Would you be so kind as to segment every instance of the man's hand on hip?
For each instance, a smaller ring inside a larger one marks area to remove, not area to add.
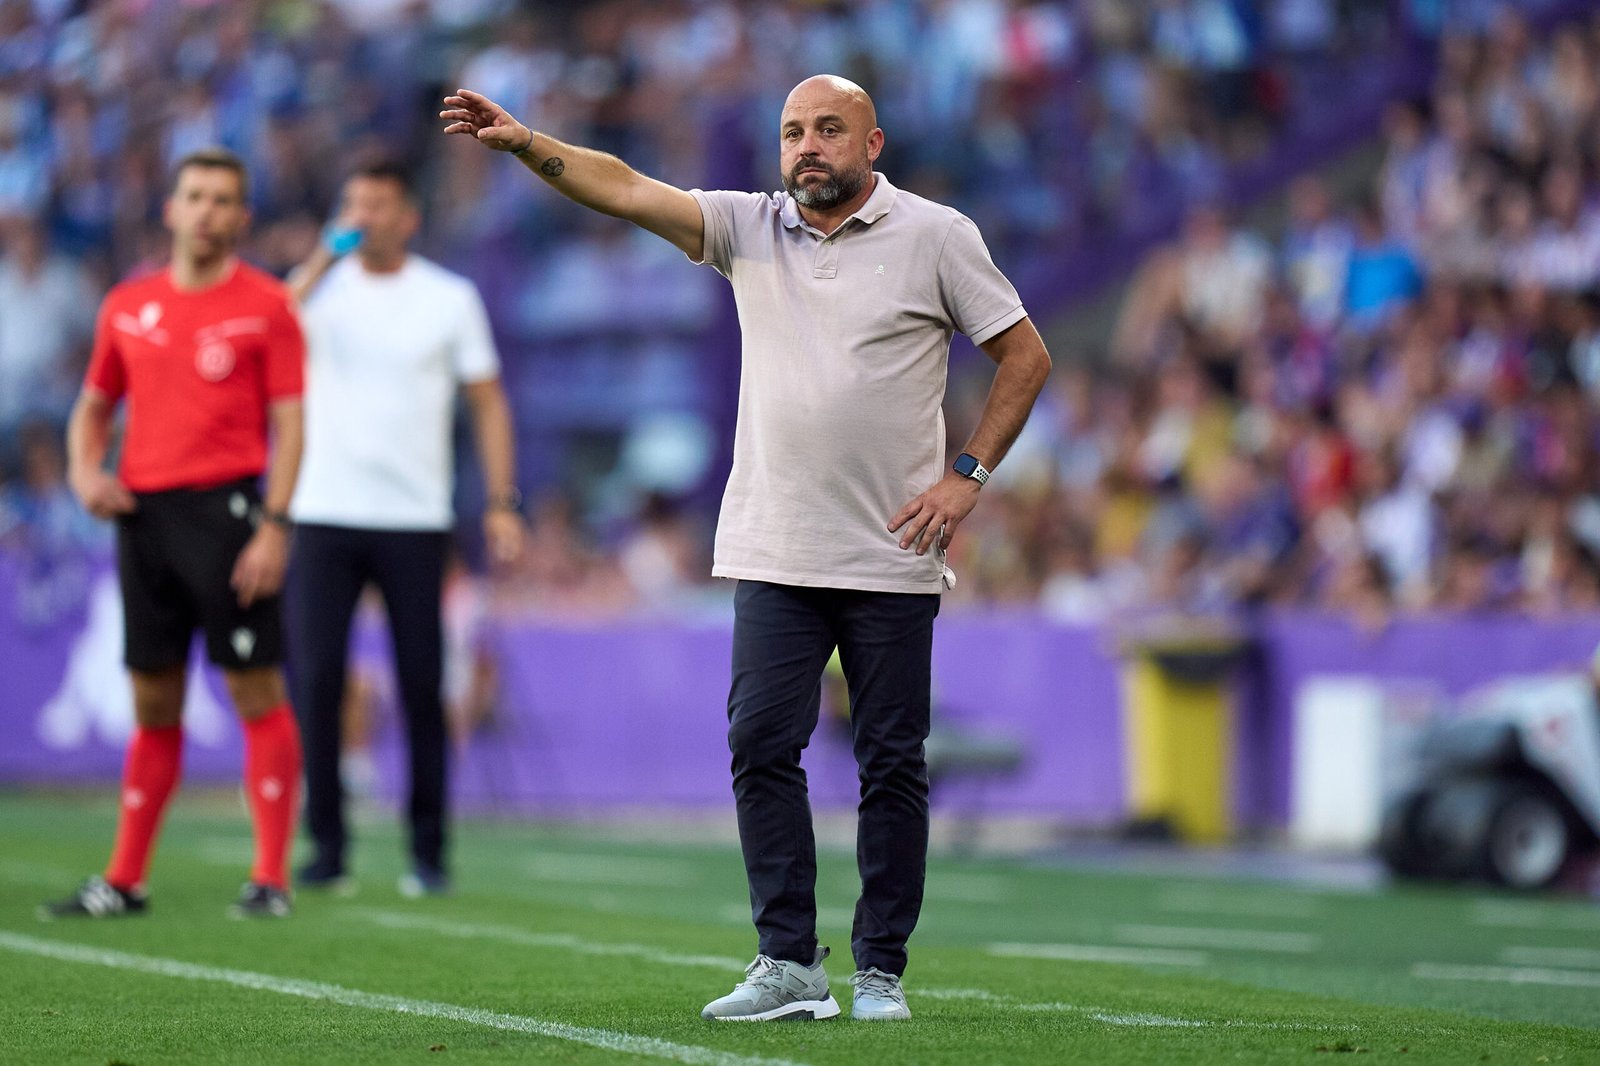
[[[916,554],[923,555],[936,543],[941,550],[948,548],[959,525],[975,506],[981,486],[978,482],[951,472],[931,488],[909,502],[896,514],[887,527],[890,532],[901,532],[899,546],[904,550],[916,545]]]
[[[289,536],[283,527],[273,522],[263,521],[237,558],[230,580],[230,586],[235,590],[240,607],[248,607],[257,600],[268,598],[278,593],[283,585],[288,556]]]

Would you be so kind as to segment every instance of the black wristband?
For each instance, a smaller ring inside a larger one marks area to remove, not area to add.
[[[279,511],[263,508],[260,513],[261,519],[276,525],[286,530],[291,529],[293,525],[293,520],[287,511]]]

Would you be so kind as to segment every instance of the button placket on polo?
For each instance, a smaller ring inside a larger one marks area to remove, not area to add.
[[[814,262],[813,277],[820,279],[831,279],[837,277],[838,267],[838,234],[836,233],[819,242]]]

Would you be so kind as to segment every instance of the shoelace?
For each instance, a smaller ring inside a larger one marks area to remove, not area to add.
[[[881,998],[898,998],[900,985],[897,977],[874,968],[854,974],[849,981],[859,994]]]
[[[773,958],[763,955],[758,955],[755,959],[747,968],[744,981],[739,984],[767,985],[776,984],[781,980],[782,972],[780,965]]]

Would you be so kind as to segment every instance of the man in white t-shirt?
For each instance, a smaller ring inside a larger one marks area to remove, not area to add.
[[[849,690],[861,792],[857,851],[862,888],[853,926],[853,1018],[882,1021],[910,1017],[900,980],[922,900],[928,833],[928,782],[924,746],[929,727],[932,629],[941,589],[954,582],[942,556],[982,485],[1020,431],[1049,370],[1050,360],[1013,287],[993,264],[973,223],[953,210],[895,188],[871,167],[885,143],[869,96],[842,77],[818,76],[797,85],[785,103],[778,129],[783,193],[687,192],[640,175],[617,158],[534,133],[492,101],[466,90],[445,99],[446,133],[468,133],[489,148],[511,152],[561,194],[592,209],[635,222],[727,277],[734,289],[744,343],[734,457],[717,530],[714,575],[737,579],[729,731],[736,806],[759,948],[743,982],[701,1011],[707,1019],[749,1021],[837,1016],[816,934],[814,838],[801,755],[817,722],[822,671],[837,646]],[[980,422],[954,466],[947,469],[942,411],[950,336],[959,329],[999,364]]]
[[[421,219],[405,169],[377,162],[353,173],[344,186],[340,219],[320,249],[289,280],[301,301],[308,344],[305,458],[290,512],[297,526],[291,593],[291,660],[304,727],[308,827],[316,852],[297,877],[302,887],[336,886],[346,879],[348,838],[339,770],[341,719],[353,611],[363,587],[375,584],[386,606],[409,745],[411,871],[400,884],[411,895],[446,892],[446,732],[441,697],[442,654],[441,595],[453,513],[453,423],[458,389],[471,415],[487,498],[483,529],[491,562],[508,563],[521,552],[521,496],[515,488],[512,426],[485,307],[472,282],[407,251]]]

